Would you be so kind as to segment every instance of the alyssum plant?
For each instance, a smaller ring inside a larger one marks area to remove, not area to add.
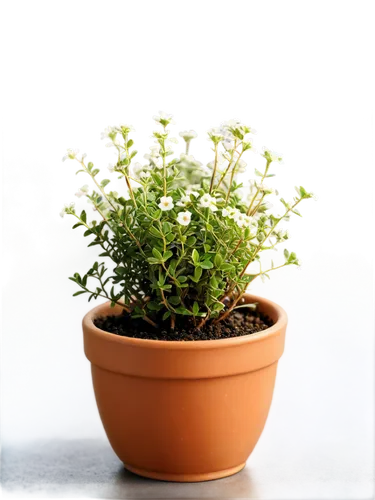
[[[147,164],[131,163],[138,152],[133,147],[132,126],[124,125],[107,128],[103,134],[117,153],[117,162],[108,168],[124,180],[124,196],[107,189],[109,179],[98,180],[99,170],[75,150],[68,150],[64,158],[78,161],[80,171],[90,176],[95,187],[91,192],[85,185],[76,194],[87,198],[100,217],[99,221],[89,221],[85,211],[77,214],[73,204],[65,206],[60,215],[69,214],[77,220],[72,228],[84,227],[84,237],[94,237],[88,246],[99,246],[103,261],[95,262],[83,277],[76,272],[71,278],[80,288],[74,295],[88,293],[88,299],[103,297],[120,306],[134,318],[141,318],[156,327],[167,323],[172,329],[182,317],[190,316],[196,326],[202,328],[207,321],[221,322],[236,308],[241,307],[241,301],[250,282],[259,276],[267,278],[270,271],[286,266],[299,263],[295,253],[284,250],[284,261],[276,266],[272,263],[269,269],[261,269],[260,253],[273,249],[288,238],[288,233],[281,228],[281,223],[288,220],[291,214],[301,215],[297,208],[301,201],[313,197],[302,187],[296,187],[297,196],[291,201],[280,199],[283,209],[280,215],[273,214],[266,197],[279,194],[263,183],[272,176],[271,167],[282,159],[268,149],[263,150],[264,167],[262,171],[255,170],[257,179],[251,183],[247,196],[241,197],[237,175],[246,165],[243,158],[253,150],[252,129],[240,122],[231,121],[209,131],[208,136],[213,152],[213,161],[205,168],[189,154],[190,143],[197,136],[193,130],[179,133],[185,142],[185,152],[176,159],[170,145],[177,140],[170,137],[171,115],[161,114],[154,117],[160,128],[152,134],[155,144],[145,156]],[[247,274],[247,268],[253,262],[260,263],[257,273]],[[110,272],[107,261],[112,261]]]

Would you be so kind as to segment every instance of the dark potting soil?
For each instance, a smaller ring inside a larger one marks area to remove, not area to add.
[[[208,321],[201,329],[195,327],[190,318],[186,318],[172,330],[170,327],[162,327],[156,328],[141,319],[131,319],[128,314],[117,316],[98,317],[94,321],[95,326],[103,330],[117,335],[142,339],[162,340],[171,341],[188,341],[213,340],[229,338],[241,336],[259,332],[268,328],[273,325],[273,321],[267,316],[259,312],[254,311],[244,307],[243,309],[234,311],[224,320],[217,324]]]

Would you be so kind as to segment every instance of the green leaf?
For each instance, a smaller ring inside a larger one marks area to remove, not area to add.
[[[210,286],[216,289],[218,286],[218,282],[215,276],[212,276],[210,279],[209,284],[210,282]]]
[[[171,311],[167,310],[169,311],[166,311],[163,315],[162,320],[164,321],[171,316]]]
[[[101,186],[103,188],[110,183],[110,180],[108,179],[104,179],[103,181],[102,179]]]
[[[161,305],[155,302],[151,301],[147,303],[147,308],[152,311],[156,311],[160,310],[161,306]]]
[[[193,305],[193,315],[196,316],[198,315],[199,311],[200,307],[199,309],[199,305],[198,302],[195,301]]]
[[[166,261],[173,256],[173,252],[169,250],[163,253],[163,260]]]
[[[162,238],[163,237],[162,233],[153,226],[150,226],[149,229],[150,233],[154,236],[158,238]]]
[[[104,253],[100,253],[99,256],[108,257],[110,257],[110,254],[107,252],[102,252]]]
[[[87,213],[83,210],[80,215],[80,219],[85,223],[86,223],[86,218],[87,220],[86,214]]]
[[[224,263],[220,266],[220,270],[223,271],[233,271],[235,268],[235,266],[231,264],[227,263]]]
[[[256,302],[254,303],[243,304],[235,307],[234,306],[234,310],[236,309],[247,308],[252,310],[256,310],[257,308],[258,303]]]
[[[292,215],[295,215],[293,216],[298,218],[296,219],[303,219],[304,217],[303,213],[298,211],[299,210],[292,210]]]
[[[212,269],[214,267],[212,262],[208,260],[206,260],[200,263],[200,267],[204,269]]]
[[[170,233],[172,231],[173,227],[169,222],[165,221],[164,221],[162,225],[164,234],[166,235]]]
[[[216,254],[214,258],[214,264],[216,267],[220,267],[223,262],[223,258],[220,254]]]
[[[299,264],[299,260],[296,252],[287,247],[284,247],[283,249],[283,253],[286,260],[289,266],[298,266]]]
[[[101,242],[99,241],[93,241],[87,245],[87,248],[92,247],[94,247],[101,244]]]
[[[194,263],[197,264],[198,264],[200,259],[199,258],[199,254],[197,250],[195,249],[193,249],[192,254],[192,258]]]
[[[174,239],[175,241],[175,236],[172,232],[168,234],[165,237],[165,238],[167,242],[167,243],[171,243]]]
[[[225,305],[224,304],[220,302],[217,302],[213,305],[212,310],[216,312],[223,310],[221,309],[224,309]]]
[[[127,148],[130,148],[134,143],[134,142],[131,138],[127,143]]]
[[[187,246],[193,246],[196,242],[197,241],[196,237],[192,236],[191,236],[187,238],[186,243]]]
[[[178,296],[171,296],[170,298],[169,296],[168,302],[173,305],[178,305],[181,301],[180,297]]]
[[[191,311],[190,311],[187,309],[183,307],[179,307],[175,309],[175,310],[177,314],[188,315],[192,315]]]
[[[168,271],[173,277],[175,274],[176,267],[177,263],[177,261],[176,259],[172,259],[169,264]]]
[[[76,292],[73,294],[73,297],[76,296],[86,293],[88,293],[84,290]]]
[[[163,261],[163,259],[162,255],[159,250],[158,250],[154,247],[152,248],[152,252],[154,256],[154,257],[160,261]]]
[[[138,152],[139,151],[135,150],[131,153],[130,157],[131,159],[135,157],[135,156]]]
[[[202,271],[203,272],[201,268],[200,267],[196,267],[194,270],[194,279],[197,283],[199,281],[202,275]]]
[[[165,283],[166,275],[165,277],[161,271],[161,268],[159,268],[159,279],[157,283],[160,288],[164,288],[163,287]]]
[[[160,264],[160,260],[158,259],[152,258],[154,257],[150,257],[148,258],[147,259],[147,260],[150,264],[155,265],[156,265]]]
[[[313,196],[304,184],[297,184],[294,191],[298,194],[297,195],[304,200],[312,200]]]
[[[134,310],[135,314],[133,317],[143,317],[145,315],[145,311],[141,308],[138,306],[136,306]]]

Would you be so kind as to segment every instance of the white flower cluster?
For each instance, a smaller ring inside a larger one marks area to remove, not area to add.
[[[247,227],[251,226],[255,228],[256,227],[256,223],[253,218],[241,212],[238,209],[230,207],[222,209],[222,216],[234,220],[240,228]]]
[[[68,159],[76,159],[79,161],[83,161],[83,159],[87,156],[84,152],[84,154],[79,154],[79,150],[77,149],[68,149],[67,152],[62,159],[62,161],[64,161]]]
[[[196,198],[200,197],[199,196],[199,194],[197,191],[187,190],[186,193],[186,195],[181,198],[181,200],[176,203],[177,206],[181,206],[184,207],[190,203],[192,202],[190,194],[191,195]]]
[[[216,212],[218,210],[216,204],[217,201],[216,198],[207,193],[202,196],[201,195],[199,206],[203,208],[209,208],[212,212]]]
[[[197,133],[193,130],[189,130],[191,131],[183,131],[179,133],[180,137],[181,137],[186,141],[184,142],[189,142],[193,139],[197,137]]]
[[[150,162],[150,164],[154,166],[159,169],[163,169],[163,164],[159,163],[160,157],[160,146],[156,145],[150,147],[151,153],[149,154],[145,154],[144,157],[146,159]]]
[[[60,215],[63,218],[66,213],[70,213],[74,211],[74,209],[75,205],[73,201],[72,203],[64,205],[63,209],[61,210]]]

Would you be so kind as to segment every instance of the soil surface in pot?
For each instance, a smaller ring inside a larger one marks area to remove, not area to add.
[[[131,319],[128,314],[117,316],[98,317],[94,321],[95,326],[107,332],[122,336],[144,339],[175,341],[186,341],[215,340],[241,336],[259,332],[268,328],[273,325],[273,321],[267,315],[245,308],[240,310],[234,311],[224,320],[217,324],[209,322],[200,329],[196,328],[191,318],[184,318],[179,325],[178,322],[173,330],[164,326],[159,328],[155,328],[141,319]]]

